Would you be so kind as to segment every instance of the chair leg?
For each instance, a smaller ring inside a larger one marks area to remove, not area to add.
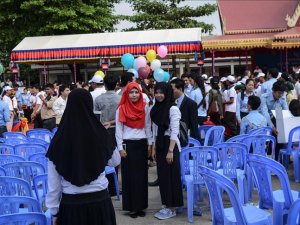
[[[119,189],[118,178],[115,172],[114,175],[114,180],[116,189],[117,199],[118,200],[120,200],[120,194]]]
[[[243,177],[239,177],[238,175],[237,180],[238,183],[239,197],[242,204],[245,204],[245,193],[246,193],[245,191],[246,187],[244,187],[245,179],[244,175]]]
[[[283,225],[283,219],[284,221],[283,215],[284,217],[283,210],[283,204],[284,203],[278,202],[273,201],[273,219],[274,225]]]
[[[188,182],[186,183],[187,191],[187,205],[188,217],[188,221],[192,223],[193,221],[193,210],[194,194],[194,186],[192,182]]]
[[[299,159],[300,157],[299,150],[292,152],[294,163],[294,172],[295,182],[300,182],[300,169],[299,165],[300,167],[299,163],[300,159]]]

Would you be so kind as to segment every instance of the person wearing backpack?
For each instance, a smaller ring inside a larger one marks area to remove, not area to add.
[[[158,181],[162,204],[162,209],[153,215],[160,220],[164,220],[176,216],[175,208],[183,206],[183,198],[179,157],[180,145],[178,136],[179,134],[181,114],[179,109],[174,102],[172,86],[164,82],[158,82],[155,87],[155,103],[150,113],[151,119],[153,123],[153,140],[152,157],[156,156],[157,166]]]
[[[220,91],[219,81],[218,77],[212,77],[210,81],[211,88],[208,94],[208,99],[209,97],[208,104],[208,115],[210,116],[210,120],[216,125],[222,125],[221,120],[222,118],[223,120],[223,101],[222,94]]]

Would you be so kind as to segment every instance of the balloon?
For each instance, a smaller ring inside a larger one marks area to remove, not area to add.
[[[163,82],[164,80],[164,70],[163,70],[159,68],[157,68],[154,72],[154,79],[158,82]]]
[[[128,68],[132,68],[134,63],[134,56],[132,54],[126,53],[127,54],[123,54],[121,58],[121,62],[124,67],[130,69]]]
[[[163,58],[167,55],[168,51],[167,47],[164,45],[162,45],[158,47],[157,52],[160,57]]]
[[[158,60],[156,59],[152,61],[151,64],[151,68],[153,71],[156,70],[156,69],[161,67],[161,62]]]
[[[168,82],[170,78],[170,76],[169,72],[166,72],[165,70],[164,75],[164,80],[162,81],[167,82]]]
[[[127,72],[133,73],[135,78],[138,78],[138,74],[139,75],[136,69],[131,68],[131,70],[130,68]]]
[[[97,75],[102,77],[103,79],[105,76],[105,75],[100,69],[99,71],[95,71],[97,72],[93,75]]]
[[[146,56],[147,60],[150,62],[152,62],[155,58],[156,60],[156,52],[152,49],[151,49],[147,51]]]
[[[137,68],[138,69],[142,67],[145,67],[147,65],[147,61],[145,57],[141,56],[136,59],[135,60],[135,65]]]
[[[148,76],[150,72],[146,67],[140,67],[138,70],[139,77],[142,79],[146,79]]]

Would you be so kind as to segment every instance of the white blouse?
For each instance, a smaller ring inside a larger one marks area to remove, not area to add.
[[[179,130],[180,124],[179,122],[181,118],[181,113],[178,107],[177,106],[173,106],[170,108],[169,115],[170,123],[169,128],[165,131],[164,135],[166,136],[170,136],[171,141],[172,140],[175,140],[177,145],[179,149],[179,152],[181,149],[180,144],[178,136],[179,134]],[[158,128],[158,126],[154,123],[152,123],[153,140],[153,144],[155,144]]]
[[[118,147],[119,151],[123,149],[123,140],[137,140],[144,139],[146,138],[148,142],[148,146],[152,144],[152,135],[151,128],[150,111],[149,106],[144,107],[146,111],[145,118],[145,128],[140,129],[136,128],[132,128],[125,125],[121,122],[119,120],[119,108],[116,112],[116,121],[115,119],[116,126],[116,130],[115,134],[117,145],[117,149]]]
[[[96,192],[107,189],[108,185],[108,181],[105,175],[105,172],[102,172],[97,179],[93,181],[89,184],[79,187],[74,185],[67,181],[60,175],[58,173],[55,166],[52,161],[48,161],[48,192],[46,198],[46,206],[50,209],[51,215],[57,215],[58,211],[62,193],[70,194],[74,194],[89,193]],[[115,166],[119,165],[121,160],[119,152],[116,148],[113,153],[112,158],[108,162],[108,166],[117,167]]]

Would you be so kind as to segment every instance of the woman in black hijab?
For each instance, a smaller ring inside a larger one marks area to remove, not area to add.
[[[163,208],[153,216],[161,220],[170,218],[176,216],[175,207],[179,207],[183,206],[183,201],[181,179],[180,172],[179,151],[180,145],[178,137],[179,131],[179,122],[181,118],[181,114],[179,109],[174,103],[172,86],[166,83],[157,83],[155,87],[155,103],[150,114],[153,125],[153,135],[155,139],[155,142],[152,154],[154,157],[156,154],[157,167],[158,181]]]
[[[115,166],[119,164],[120,158],[118,151],[114,151],[115,147],[111,138],[107,131],[93,113],[93,102],[92,97],[89,92],[83,89],[75,89],[69,94],[66,107],[59,127],[50,144],[49,149],[46,155],[49,159],[48,168],[48,192],[46,200],[47,207],[50,208],[53,218],[54,224],[71,225],[93,224],[94,225],[112,225],[116,224],[114,209],[109,195],[107,191],[108,182],[105,176],[104,170],[106,165]]]

